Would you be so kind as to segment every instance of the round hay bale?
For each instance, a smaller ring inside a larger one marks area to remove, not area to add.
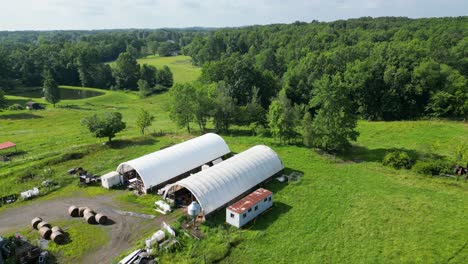
[[[50,229],[51,227],[51,226],[48,222],[44,221],[40,222],[37,226],[37,228],[38,230],[42,228],[42,227],[46,227]]]
[[[44,226],[44,227],[39,228],[39,233],[42,238],[49,240],[52,233],[52,230],[48,227]]]
[[[31,224],[34,229],[38,229],[37,226],[41,221],[42,223],[42,218],[38,217],[34,217],[36,218],[32,219]]]
[[[87,207],[79,207],[79,217],[83,217],[84,216],[84,212],[86,209],[90,209]]]
[[[94,215],[96,214],[96,212],[89,208],[86,208],[83,213],[83,214],[87,214],[88,213],[89,214],[90,213]]]
[[[69,207],[68,211],[70,216],[73,217],[78,217],[79,215],[79,208],[75,206],[74,207],[73,205]]]
[[[51,228],[52,232],[61,232],[63,231],[59,228],[61,227],[55,226]]]
[[[90,213],[88,213],[84,215],[84,217],[88,224],[95,224],[97,223],[95,217],[95,215]]]
[[[57,244],[62,244],[65,240],[65,236],[62,232],[58,231],[54,231],[56,232],[52,232],[50,236],[50,239],[53,241]]]
[[[95,215],[95,219],[98,223],[103,225],[104,224],[106,223],[108,219],[107,216],[104,215],[100,213],[99,213]]]

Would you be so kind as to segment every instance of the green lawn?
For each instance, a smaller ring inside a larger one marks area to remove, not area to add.
[[[267,144],[278,152],[289,172],[295,170],[304,173],[303,181],[293,184],[282,184],[272,181],[265,186],[274,191],[275,207],[245,229],[237,230],[223,225],[222,213],[208,223],[211,227],[202,227],[208,235],[200,242],[187,242],[190,247],[175,253],[165,255],[161,261],[200,262],[205,258],[230,263],[402,263],[464,263],[468,257],[468,224],[466,220],[468,182],[422,176],[409,171],[399,171],[381,166],[380,161],[387,151],[393,148],[405,149],[417,157],[431,151],[450,156],[455,143],[468,140],[468,124],[459,122],[437,121],[376,122],[360,121],[358,128],[361,134],[352,151],[343,157],[324,156],[302,146],[283,146],[271,138],[243,136],[246,133],[234,132],[223,136],[234,152],[240,152],[257,144]],[[56,109],[47,104],[47,109],[40,111],[0,111],[0,142],[11,141],[17,143],[22,155],[14,157],[12,162],[0,163],[0,195],[16,193],[38,185],[45,178],[54,178],[64,187],[40,199],[54,199],[68,195],[97,195],[108,191],[98,187],[83,189],[77,187],[76,180],[65,173],[69,168],[81,166],[93,173],[100,174],[116,168],[120,162],[157,150],[171,143],[176,143],[195,135],[188,135],[168,118],[168,93],[140,99],[136,93],[105,91],[105,95],[88,99],[62,101]],[[118,134],[113,145],[102,145],[103,141],[92,137],[80,123],[82,117],[105,111],[121,111],[128,129]],[[148,134],[141,137],[135,125],[135,117],[139,108],[147,109],[157,117]],[[153,199],[139,199],[123,194],[116,200],[144,212],[150,212],[145,206],[151,204]],[[6,96],[10,102],[27,101],[24,97]],[[179,57],[153,58],[147,61],[175,60]],[[20,179],[29,172],[36,174],[34,179]],[[70,255],[70,260],[77,260],[75,256],[81,249]],[[179,72],[187,72],[187,63]],[[20,206],[20,202],[10,206]],[[162,130],[164,135],[156,133]]]
[[[158,69],[166,65],[170,68],[173,73],[174,77],[174,82],[177,83],[190,82],[196,80],[199,76],[201,72],[200,68],[192,65],[190,56],[178,55],[180,56],[164,57],[154,56],[150,56],[137,60],[139,64],[148,64],[157,67]]]

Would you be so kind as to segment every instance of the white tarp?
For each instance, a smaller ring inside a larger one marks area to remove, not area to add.
[[[135,169],[140,176],[144,184],[145,190],[167,181],[173,178],[205,164],[229,153],[230,149],[223,139],[218,135],[211,133],[204,135],[147,155],[122,163],[118,166],[117,171],[123,173]]]
[[[205,215],[210,213],[252,188],[284,169],[283,163],[277,154],[269,147],[262,145],[257,145],[237,155],[198,173],[172,184],[167,193],[171,193],[184,187],[189,190],[195,197],[200,204]]]

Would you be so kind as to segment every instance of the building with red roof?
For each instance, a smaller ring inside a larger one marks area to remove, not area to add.
[[[246,224],[252,220],[265,211],[273,205],[273,193],[265,188],[260,188],[238,201],[226,208],[226,222],[230,224],[239,228]]]

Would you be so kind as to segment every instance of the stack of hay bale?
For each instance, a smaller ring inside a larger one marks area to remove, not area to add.
[[[93,210],[87,207],[78,207],[71,205],[68,211],[70,216],[73,217],[83,217],[89,225],[90,224],[104,224],[107,222],[108,218],[104,214],[98,213],[97,213]]]
[[[37,230],[38,230],[40,236],[45,239],[47,240],[51,240],[58,244],[61,244],[65,242],[65,235],[64,235],[62,230],[57,226],[55,226],[51,228],[50,224],[39,217],[35,217],[31,222],[32,227]]]

